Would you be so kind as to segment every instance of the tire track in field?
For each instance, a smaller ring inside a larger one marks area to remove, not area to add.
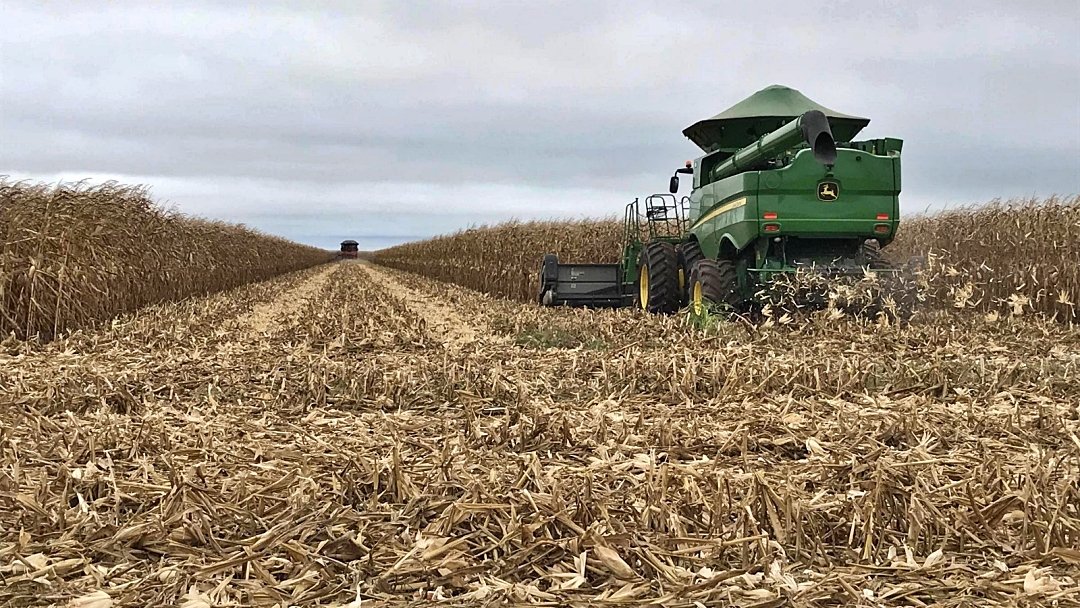
[[[330,276],[340,268],[340,264],[328,264],[312,275],[307,277],[294,286],[277,293],[271,301],[257,305],[247,314],[238,319],[240,326],[245,327],[255,336],[261,336],[281,329],[289,317],[298,313],[304,303],[317,295],[329,281]]]
[[[397,281],[392,275],[376,265],[361,261],[361,267],[373,284],[383,288],[394,297],[400,300],[411,310],[423,318],[430,333],[447,344],[461,345],[476,342],[479,334],[476,328],[464,321],[453,307],[438,301]]]

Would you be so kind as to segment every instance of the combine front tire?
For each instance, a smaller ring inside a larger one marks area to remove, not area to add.
[[[685,305],[689,302],[690,288],[690,279],[694,266],[699,262],[706,258],[697,241],[691,240],[684,243],[678,247],[679,269],[679,284],[681,304]]]
[[[637,303],[639,307],[651,313],[671,314],[678,310],[680,302],[678,275],[678,256],[674,244],[661,241],[654,241],[645,245],[638,258],[639,277]]]
[[[729,260],[702,260],[694,265],[690,281],[690,303],[694,313],[700,315],[705,311],[710,303],[724,307],[736,312],[742,308],[743,300],[739,290],[738,273],[735,263]]]

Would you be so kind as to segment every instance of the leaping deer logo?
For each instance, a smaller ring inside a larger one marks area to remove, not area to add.
[[[819,199],[826,201],[835,201],[838,197],[838,188],[837,184],[829,182],[819,184],[818,193]]]

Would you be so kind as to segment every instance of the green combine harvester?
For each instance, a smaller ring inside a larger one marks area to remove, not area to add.
[[[819,105],[792,88],[775,85],[762,90],[716,116],[697,122],[682,132],[705,153],[672,175],[668,194],[656,194],[626,205],[623,251],[619,264],[561,264],[554,254],[545,255],[540,275],[540,304],[547,306],[621,307],[634,305],[652,313],[674,313],[689,302],[697,312],[710,303],[738,311],[745,311],[761,288],[778,275],[808,270],[830,276],[848,276],[891,270],[879,251],[893,240],[899,222],[900,156],[902,141],[894,138],[853,141],[870,119],[842,114]],[[691,196],[677,199],[680,173],[694,176]]]

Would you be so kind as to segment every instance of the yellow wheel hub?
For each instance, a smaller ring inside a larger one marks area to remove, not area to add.
[[[640,305],[643,310],[647,309],[649,293],[648,272],[648,266],[642,265],[639,275],[639,295]]]
[[[693,285],[692,296],[692,302],[693,310],[696,315],[701,315],[704,310],[704,303],[702,294],[701,283],[696,281]]]

